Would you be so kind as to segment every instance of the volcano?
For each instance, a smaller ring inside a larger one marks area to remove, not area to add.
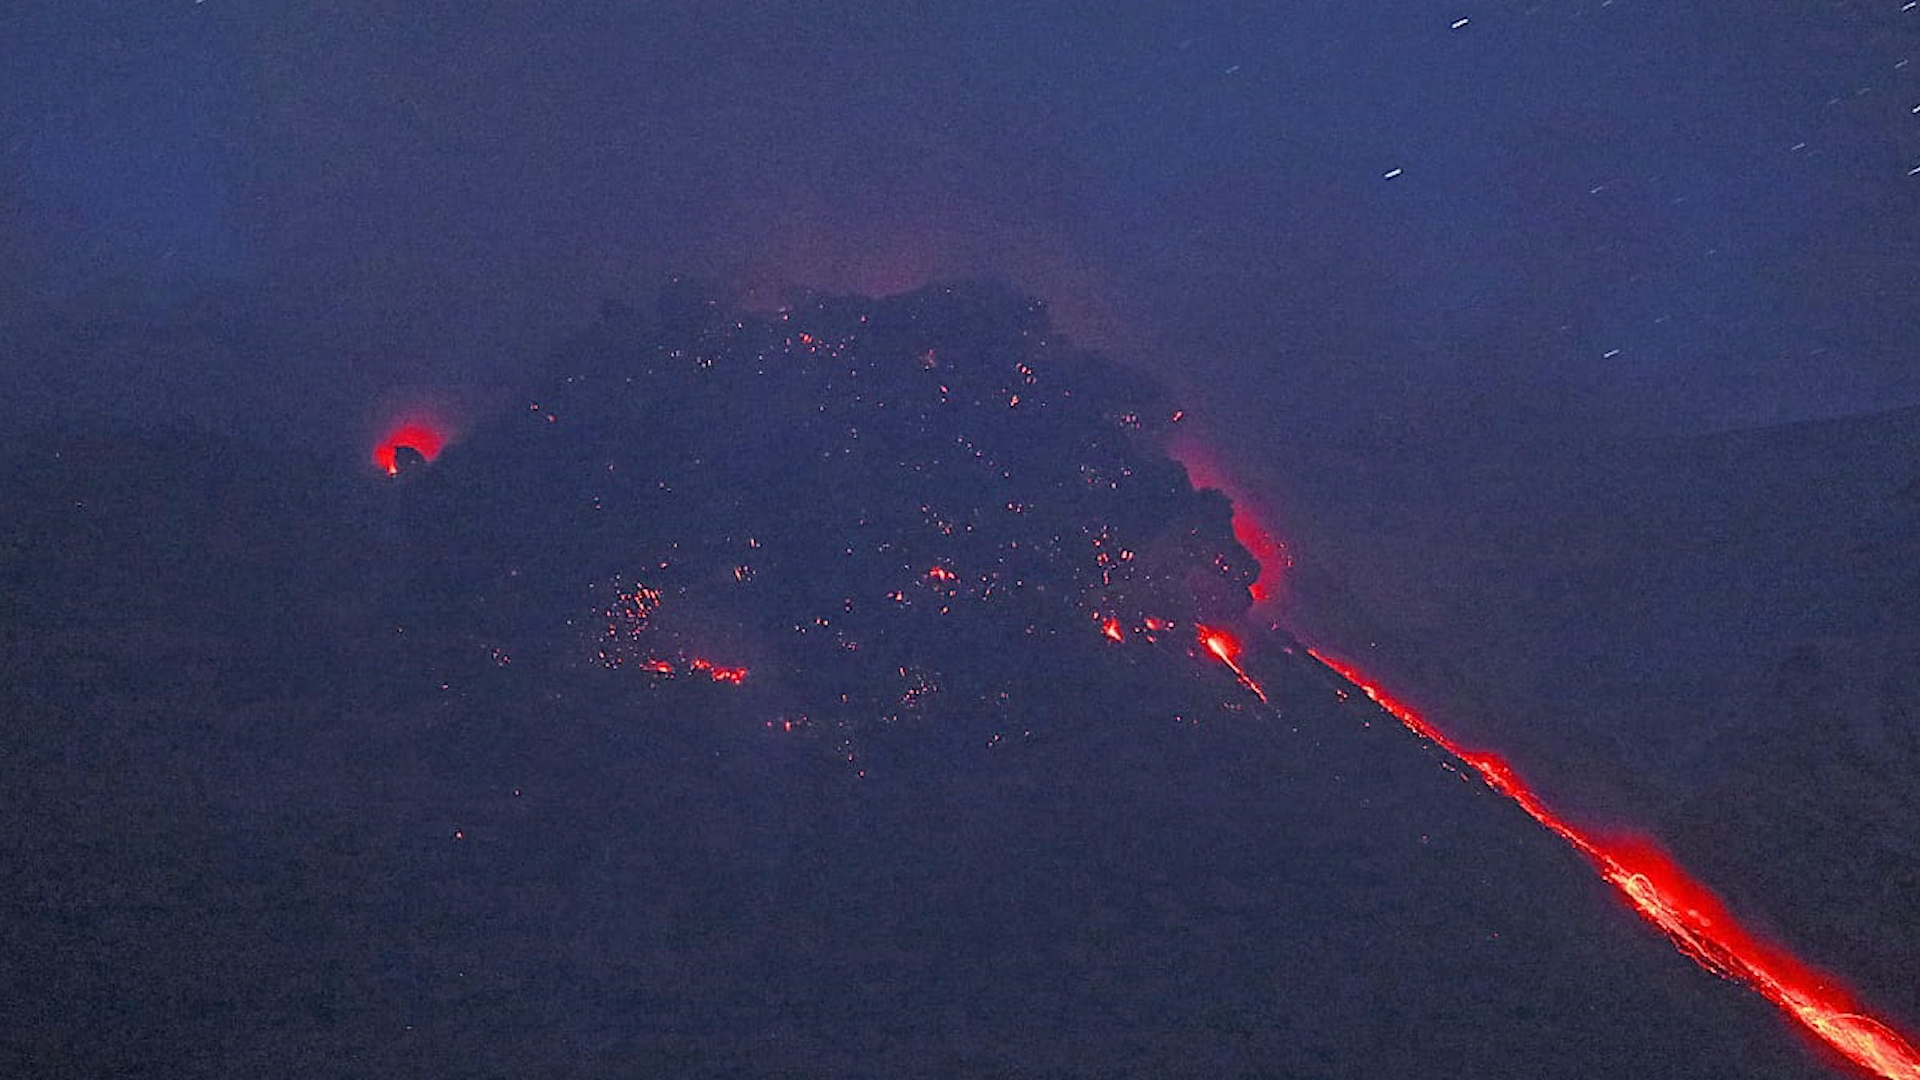
[[[771,315],[740,312],[691,282],[672,282],[650,312],[616,308],[552,355],[524,400],[401,470],[298,460],[199,434],[46,438],[11,453],[7,637],[4,868],[10,898],[0,1061],[11,1076],[296,1075],[1816,1077],[1844,1065],[1755,996],[1671,948],[1559,835],[1249,606],[1261,568],[1236,537],[1232,505],[1167,455],[1183,413],[1151,382],[1057,336],[1039,302],[991,284],[950,284],[890,298],[813,297]]]

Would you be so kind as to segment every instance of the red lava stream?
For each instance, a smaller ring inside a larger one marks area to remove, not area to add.
[[[1872,1015],[1837,980],[1747,930],[1708,888],[1692,877],[1652,840],[1635,836],[1602,836],[1581,829],[1553,812],[1500,755],[1461,747],[1351,664],[1308,650],[1310,656],[1355,686],[1409,729],[1470,767],[1491,789],[1511,800],[1537,822],[1576,849],[1636,912],[1663,932],[1680,951],[1711,972],[1751,987],[1832,1049],[1870,1075],[1893,1080],[1920,1080],[1920,1053],[1909,1039]],[[1202,628],[1201,646],[1232,670],[1238,682],[1265,701],[1265,694],[1236,661],[1238,646],[1221,631]]]

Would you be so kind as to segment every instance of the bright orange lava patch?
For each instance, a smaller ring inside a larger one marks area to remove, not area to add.
[[[1220,630],[1204,626],[1197,626],[1198,640],[1204,649],[1231,670],[1239,683],[1253,694],[1263,703],[1268,703],[1268,698],[1263,687],[1250,676],[1237,662],[1241,646],[1232,636]]]
[[[1920,1050],[1886,1023],[1866,1013],[1858,1001],[1833,978],[1749,932],[1708,888],[1693,878],[1651,840],[1634,836],[1603,837],[1582,831],[1553,812],[1497,754],[1467,750],[1447,738],[1409,706],[1392,697],[1354,666],[1309,650],[1310,655],[1354,685],[1412,731],[1472,767],[1492,789],[1510,798],[1537,822],[1576,848],[1639,914],[1661,930],[1680,951],[1710,971],[1751,987],[1852,1063],[1885,1080],[1920,1080]],[[1208,647],[1230,665],[1232,660],[1208,640]]]
[[[423,420],[415,419],[397,423],[381,438],[372,451],[372,457],[375,464],[390,475],[398,474],[397,451],[403,447],[414,449],[430,462],[437,458],[447,442],[447,435],[441,426]]]

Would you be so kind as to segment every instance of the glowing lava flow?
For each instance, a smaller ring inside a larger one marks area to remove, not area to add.
[[[1490,788],[1513,801],[1538,823],[1564,840],[1588,860],[1636,912],[1660,929],[1682,953],[1712,972],[1750,986],[1850,1062],[1885,1080],[1920,1080],[1920,1052],[1905,1036],[1863,1010],[1859,1002],[1834,979],[1779,948],[1761,941],[1735,919],[1722,902],[1649,839],[1631,836],[1600,837],[1580,830],[1550,809],[1501,756],[1460,746],[1351,665],[1307,649],[1308,654],[1358,688],[1418,736],[1432,742],[1474,770]],[[1266,694],[1238,663],[1239,645],[1230,635],[1204,626],[1199,628],[1200,645],[1231,670],[1240,683],[1266,703]],[[1203,449],[1188,443],[1175,452],[1199,486],[1225,486]],[[1234,531],[1251,550],[1246,537],[1270,536],[1242,501],[1235,499]],[[1255,591],[1252,598],[1258,603],[1268,598]]]
[[[1360,689],[1407,728],[1473,768],[1489,787],[1517,803],[1530,817],[1578,850],[1637,912],[1664,932],[1685,955],[1717,974],[1749,985],[1850,1061],[1886,1080],[1920,1080],[1920,1051],[1887,1024],[1865,1013],[1858,1001],[1835,981],[1780,948],[1764,943],[1739,924],[1723,903],[1650,840],[1637,837],[1602,838],[1582,831],[1554,813],[1497,754],[1466,750],[1446,737],[1410,707],[1395,699],[1353,666],[1308,650],[1312,657]],[[1203,629],[1203,643],[1251,688],[1251,682],[1232,659],[1231,642]]]
[[[1241,685],[1254,694],[1263,704],[1268,703],[1268,698],[1261,685],[1257,682],[1238,664],[1237,659],[1240,649],[1238,642],[1225,632],[1204,626],[1198,626],[1197,630],[1200,643],[1212,655],[1229,668]]]

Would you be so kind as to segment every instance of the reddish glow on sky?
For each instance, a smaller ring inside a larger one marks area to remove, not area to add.
[[[397,451],[403,446],[417,451],[429,462],[436,460],[449,438],[445,425],[420,417],[410,417],[392,424],[378,441],[372,452],[373,462],[391,476],[398,472]]]
[[[1313,657],[1355,685],[1417,735],[1432,742],[1472,768],[1494,790],[1514,801],[1533,819],[1577,849],[1638,913],[1661,930],[1682,952],[1710,971],[1752,987],[1838,1053],[1873,1075],[1893,1080],[1920,1080],[1920,1050],[1884,1022],[1866,1013],[1860,1003],[1833,978],[1746,930],[1718,898],[1649,839],[1628,835],[1605,837],[1579,829],[1552,811],[1519,777],[1505,760],[1492,753],[1467,750],[1443,735],[1413,709],[1390,695],[1351,664],[1308,650]]]

